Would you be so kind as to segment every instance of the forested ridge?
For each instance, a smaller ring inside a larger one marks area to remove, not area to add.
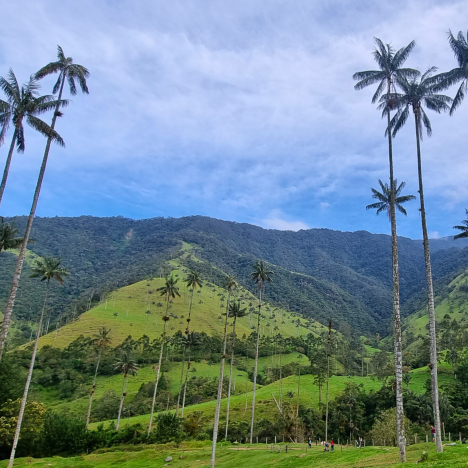
[[[244,286],[252,288],[246,274],[253,260],[262,259],[270,263],[276,272],[275,281],[266,293],[267,299],[325,323],[331,315],[339,324],[346,322],[353,328],[366,333],[386,333],[390,323],[391,311],[391,249],[389,236],[362,231],[344,232],[322,229],[302,230],[298,232],[270,230],[251,225],[225,221],[199,216],[180,218],[157,218],[136,220],[120,217],[103,218],[83,216],[72,218],[37,218],[32,235],[34,241],[29,247],[31,254],[60,256],[72,275],[64,286],[52,290],[54,315],[69,313],[81,314],[104,293],[147,277],[166,273],[169,267],[166,262],[180,250],[183,241],[193,245],[196,256],[213,265],[205,274],[215,277],[213,266],[236,276]],[[409,314],[420,308],[424,297],[424,262],[421,241],[399,238],[401,290],[405,313]],[[442,286],[468,264],[468,252],[462,241],[435,240],[431,243],[435,279]],[[28,319],[37,313],[41,296],[39,292],[41,285],[29,279],[29,264],[23,273],[15,310],[16,319]],[[15,253],[1,252],[0,279],[1,311],[5,304],[15,259]],[[20,231],[24,227],[25,217],[15,218]]]

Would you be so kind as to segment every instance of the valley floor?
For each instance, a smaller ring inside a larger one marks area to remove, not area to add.
[[[429,453],[429,460],[422,465],[428,467],[448,466],[453,467],[466,466],[468,459],[467,445],[445,446],[443,454],[436,454],[434,444],[419,444],[409,446],[407,450],[407,463],[403,465],[398,464],[398,448],[368,447],[361,449],[349,446],[345,447],[336,446],[334,453],[326,452],[319,446],[313,446],[311,450],[304,444],[290,445],[286,453],[284,444],[273,446],[260,444],[250,446],[218,443],[216,466],[220,468],[255,467],[322,467],[336,466],[343,467],[375,467],[416,466],[424,450]],[[116,466],[134,468],[173,466],[181,468],[207,466],[210,462],[211,447],[209,442],[188,442],[177,446],[173,444],[150,446],[136,446],[128,447],[128,452],[124,449],[69,458],[56,457],[43,459],[23,458],[16,460],[14,466],[20,467],[85,468],[110,468]],[[6,468],[7,460],[0,462],[0,468]],[[168,456],[172,457],[172,461],[164,462]]]

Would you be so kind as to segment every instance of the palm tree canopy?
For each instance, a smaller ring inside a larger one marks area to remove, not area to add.
[[[235,278],[235,277],[228,275],[223,285],[223,288],[228,289],[226,290],[231,291],[237,288],[238,286],[238,284]]]
[[[436,94],[437,78],[432,75],[438,69],[435,67],[430,67],[419,79],[415,78],[409,81],[404,77],[397,77],[397,83],[402,92],[400,93],[392,93],[389,98],[396,104],[398,110],[391,121],[392,133],[394,137],[404,125],[408,119],[410,106],[416,117],[419,135],[422,140],[422,128],[424,124],[428,136],[432,136],[432,129],[430,121],[423,107],[439,113],[450,110],[450,105],[453,101],[449,96]],[[384,112],[387,105],[387,96],[382,96],[380,107]]]
[[[468,89],[468,31],[465,39],[462,31],[459,32],[456,38],[449,29],[448,40],[459,66],[448,72],[442,73],[435,77],[437,81],[435,88],[436,92],[444,90],[461,81],[460,86],[453,100],[450,110],[450,115],[453,115],[454,111],[459,107],[463,100]]]
[[[192,348],[200,346],[202,343],[199,333],[193,331],[188,334],[181,337],[180,342],[182,346],[186,347],[190,347]]]
[[[58,103],[62,108],[69,104],[69,100],[55,100],[54,96],[50,95],[39,96],[38,92],[41,87],[35,78],[31,77],[27,83],[20,87],[12,69],[10,69],[6,78],[0,76],[0,88],[5,94],[7,101],[0,101],[0,145],[2,144],[11,121],[15,130],[15,142],[18,152],[24,152],[25,148],[25,142],[23,120],[25,119],[29,126],[48,138],[50,138],[62,147],[66,145],[60,135],[47,124],[36,116],[57,108]]]
[[[194,270],[190,270],[185,279],[186,284],[188,288],[192,288],[194,291],[195,289],[203,287],[203,283],[200,276],[200,273]]]
[[[274,273],[273,271],[269,271],[266,266],[262,260],[257,260],[252,266],[253,270],[250,274],[250,278],[258,284],[258,289],[261,289],[265,282],[273,282],[271,277]]]
[[[463,225],[453,226],[453,228],[462,231],[461,233],[454,236],[454,239],[464,238],[468,237],[468,209],[465,209],[465,214],[466,212],[467,219],[462,221]]]
[[[381,188],[381,192],[380,192],[373,188],[371,189],[373,194],[371,197],[379,201],[378,202],[366,206],[366,210],[375,209],[377,210],[376,214],[378,215],[382,212],[385,211],[390,218],[390,207],[391,189],[387,183],[384,184],[379,178],[379,184]],[[396,187],[395,196],[395,206],[400,212],[406,216],[407,214],[406,210],[400,205],[417,198],[413,195],[401,196],[401,193],[406,184],[405,182],[401,182],[399,186],[396,178],[394,181],[394,187]]]
[[[86,79],[89,75],[89,71],[84,66],[73,63],[73,57],[66,57],[61,47],[57,45],[57,56],[58,60],[56,62],[52,62],[43,67],[34,75],[37,80],[39,80],[47,76],[55,73],[59,73],[59,77],[53,89],[53,93],[56,94],[59,90],[63,80],[67,80],[69,85],[70,93],[75,96],[77,92],[76,81],[77,81],[83,93],[89,94]]]
[[[5,250],[18,248],[22,245],[23,239],[22,237],[17,237],[18,231],[14,222],[10,223],[4,222],[4,218],[0,216],[0,251]]]
[[[106,348],[111,342],[112,341],[110,337],[111,329],[107,329],[106,327],[101,327],[98,332],[99,333],[94,334],[94,336],[90,343],[93,346],[97,349],[101,350]]]
[[[174,279],[174,277],[170,276],[169,278],[169,276],[165,278],[165,285],[157,289],[161,296],[165,296],[167,301],[178,296],[180,297],[179,289],[176,285],[178,281],[178,279]]]
[[[404,63],[415,46],[415,41],[410,42],[407,46],[400,49],[396,52],[389,43],[385,45],[379,38],[374,38],[376,46],[373,53],[374,58],[379,67],[379,70],[373,70],[358,72],[353,75],[353,79],[359,82],[355,86],[355,90],[360,90],[374,84],[378,84],[377,89],[374,94],[371,102],[374,103],[383,95],[388,84],[392,89],[395,78],[400,77],[414,78],[420,75],[417,70],[409,68],[401,68]]]
[[[45,281],[50,282],[51,279],[55,279],[59,284],[63,284],[63,278],[70,275],[70,274],[66,268],[60,266],[61,262],[61,258],[46,257],[44,258],[40,258],[35,260],[32,270],[31,278],[35,278],[40,277],[41,281]]]
[[[131,353],[127,352],[123,352],[120,358],[116,359],[114,366],[114,370],[118,371],[126,376],[129,375],[136,375],[139,369],[137,362],[132,359]]]
[[[239,301],[234,301],[230,303],[229,308],[229,317],[235,317],[239,318],[245,316],[246,314],[247,309],[241,307],[241,302]]]

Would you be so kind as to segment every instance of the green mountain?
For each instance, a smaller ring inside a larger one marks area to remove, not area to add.
[[[254,292],[254,285],[247,279],[251,263],[257,259],[267,260],[275,271],[274,282],[266,289],[266,299],[276,306],[296,312],[325,324],[331,316],[338,328],[344,331],[351,328],[361,333],[385,335],[389,328],[391,315],[391,249],[389,236],[372,234],[364,231],[342,232],[325,229],[302,230],[298,232],[267,230],[255,226],[197,216],[174,219],[155,218],[144,220],[133,220],[120,217],[100,218],[83,216],[76,218],[39,218],[35,220],[32,236],[36,241],[29,247],[32,254],[61,256],[71,275],[63,287],[53,287],[51,293],[52,322],[60,316],[68,315],[76,318],[112,291],[148,278],[161,276],[171,270],[170,261],[186,243],[191,245],[196,258],[203,260],[202,265],[189,255],[184,260],[185,267],[198,267],[206,279],[217,285],[221,284],[223,272],[236,275],[244,288]],[[400,237],[401,294],[406,316],[420,309],[424,299],[422,292],[425,284],[422,242]],[[441,240],[431,242],[434,278],[442,287],[468,265],[468,249],[465,242]],[[44,285],[29,278],[30,266],[25,265],[15,308],[15,318],[20,321],[33,320],[39,313]],[[15,253],[1,252],[0,257],[0,311],[4,308],[10,285],[15,259]],[[25,219],[21,217],[16,220],[20,228],[24,227]]]

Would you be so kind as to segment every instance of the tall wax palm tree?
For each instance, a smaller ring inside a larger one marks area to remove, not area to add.
[[[60,266],[61,262],[61,258],[54,258],[49,257],[36,259],[32,271],[31,278],[36,278],[40,277],[42,281],[46,281],[46,288],[41,315],[39,321],[35,343],[33,350],[23,396],[20,407],[14,439],[8,467],[9,468],[13,467],[16,450],[20,434],[23,417],[26,404],[37,352],[39,340],[48,296],[50,281],[55,279],[61,286],[64,277],[69,276],[69,272],[64,268]]]
[[[127,393],[127,388],[129,375],[136,375],[139,369],[136,362],[132,358],[131,353],[127,351],[124,351],[121,357],[117,359],[114,364],[114,369],[119,372],[123,374],[123,384],[121,394],[116,430],[119,430],[120,421],[124,399]]]
[[[395,334],[394,338],[396,367],[402,367],[402,352],[400,320],[399,269],[398,260],[398,247],[396,223],[395,203],[393,194],[395,193],[394,181],[393,154],[392,140],[390,128],[391,124],[391,111],[395,106],[390,98],[395,89],[395,82],[398,77],[414,78],[419,75],[419,71],[409,68],[401,68],[415,46],[414,40],[396,52],[389,44],[385,45],[380,39],[374,38],[376,45],[373,55],[380,69],[354,73],[353,78],[359,82],[355,86],[355,90],[361,90],[371,85],[377,84],[377,88],[372,98],[372,104],[376,103],[382,95],[386,96],[387,105],[383,113],[387,120],[386,135],[388,139],[390,198],[390,209],[389,213],[391,225],[393,296],[393,313]],[[397,429],[401,462],[406,461],[406,451],[403,418],[402,381],[398,375],[397,381]]]
[[[190,326],[194,292],[199,288],[203,288],[203,283],[200,276],[198,272],[194,270],[190,270],[185,280],[186,286],[190,291],[189,310],[189,314],[187,319],[187,326],[185,332],[187,336],[190,332]],[[182,390],[182,385],[185,366],[186,347],[183,345],[183,357],[181,373],[179,389],[178,398],[177,397],[176,415],[178,416],[180,401]]]
[[[212,444],[211,463],[211,467],[214,468],[215,464],[216,445],[218,432],[220,409],[222,394],[225,361],[226,357],[227,333],[230,305],[230,301],[231,293],[236,289],[238,285],[234,277],[228,276],[223,286],[228,291],[225,321],[223,339],[223,351],[221,359],[220,372],[218,385],[217,398],[215,413],[213,433]]]
[[[466,212],[467,219],[462,221],[463,225],[452,226],[454,227],[452,228],[462,231],[461,233],[454,236],[454,240],[461,238],[465,238],[468,237],[468,211],[466,208],[465,210],[465,214]]]
[[[12,157],[15,146],[18,152],[23,153],[25,149],[24,120],[35,130],[59,144],[60,146],[64,146],[64,142],[54,129],[41,120],[37,116],[54,109],[59,105],[67,106],[68,101],[61,102],[57,100],[51,95],[39,96],[38,93],[40,86],[37,80],[33,77],[25,84],[20,87],[16,77],[12,69],[10,69],[6,77],[0,77],[0,89],[2,89],[8,101],[0,101],[0,147],[3,142],[11,121],[14,128],[13,134],[0,187],[0,205],[2,200],[9,173]]]
[[[93,338],[90,343],[94,348],[97,353],[97,359],[93,384],[90,394],[89,404],[88,409],[86,423],[86,427],[89,425],[92,403],[96,387],[97,376],[101,358],[102,354],[111,342],[110,334],[111,330],[104,327],[101,327],[98,332]]]
[[[62,115],[60,109],[69,103],[67,100],[61,100],[66,80],[68,84],[70,93],[73,95],[77,92],[76,84],[77,80],[83,92],[87,94],[89,92],[87,86],[86,79],[89,75],[88,70],[84,67],[74,64],[71,66],[72,59],[64,57],[62,49],[58,48],[59,61],[50,64],[39,71],[35,77],[39,79],[48,74],[60,71],[59,78],[54,88],[54,92],[59,91],[59,95],[53,107],[55,109],[50,128],[36,121],[38,126],[49,133],[47,142],[38,178],[30,212],[27,222],[23,242],[18,257],[13,277],[13,279],[5,311],[5,315],[0,338],[0,361],[2,356],[4,348],[15,300],[27,246],[38,202],[49,155],[50,147],[53,140],[60,144],[60,137],[55,130],[56,119]],[[63,65],[67,62],[68,66]]]
[[[230,400],[232,384],[232,375],[234,359],[235,352],[236,330],[236,325],[237,319],[245,316],[247,309],[245,308],[241,308],[241,301],[237,301],[229,304],[229,316],[233,318],[233,326],[231,348],[231,353],[230,370],[228,387],[227,404],[226,423],[225,434],[225,438],[227,441],[228,434],[229,416],[230,404]]]
[[[331,317],[329,321],[328,332],[327,345],[326,349],[327,355],[327,366],[326,389],[326,406],[325,429],[325,441],[329,440],[328,439],[328,426],[329,404],[329,391],[330,369],[330,356],[331,350],[332,332],[333,322]]]
[[[257,332],[256,348],[254,369],[254,373],[251,416],[250,439],[250,443],[252,443],[255,411],[255,402],[256,384],[258,364],[259,341],[260,335],[260,322],[262,302],[262,290],[266,282],[271,282],[272,280],[271,276],[273,272],[268,270],[263,261],[257,260],[252,266],[253,270],[250,274],[250,279],[256,282],[259,296],[258,309]]]
[[[17,237],[18,231],[14,222],[8,223],[4,222],[4,218],[0,216],[0,253],[2,250],[15,249],[20,247],[23,241],[23,237]]]
[[[436,431],[436,446],[438,452],[442,452],[441,430],[439,408],[437,365],[437,349],[434,308],[434,297],[429,242],[427,229],[425,205],[424,200],[422,167],[420,143],[422,139],[422,131],[424,126],[429,137],[432,133],[431,124],[423,106],[438,113],[449,110],[452,101],[450,97],[436,93],[435,88],[436,81],[432,74],[438,69],[431,67],[418,79],[414,78],[409,81],[404,77],[398,77],[397,81],[402,93],[395,93],[392,97],[397,104],[398,110],[391,122],[394,137],[406,123],[412,107],[415,120],[418,174],[420,206],[427,287],[430,333],[430,340],[432,396],[434,416],[434,423]]]
[[[171,300],[178,296],[180,297],[179,289],[176,285],[179,279],[175,279],[171,275],[170,277],[166,277],[164,286],[157,289],[161,296],[165,296],[166,302],[166,308],[165,315],[162,317],[164,324],[163,332],[161,342],[160,352],[155,385],[152,402],[151,412],[148,430],[148,435],[151,433],[154,410],[158,386],[160,378],[160,373],[162,362],[167,329],[167,323],[170,318],[168,314]]]
[[[434,86],[436,92],[446,89],[455,84],[461,82],[461,83],[450,107],[450,115],[452,115],[462,102],[468,89],[468,32],[466,40],[461,30],[455,38],[450,30],[448,36],[448,40],[459,66],[448,72],[442,73],[435,77],[434,77],[438,84]]]
[[[185,376],[184,389],[183,393],[182,406],[181,417],[184,418],[184,410],[185,406],[186,394],[188,375],[191,365],[191,353],[194,348],[201,346],[202,342],[198,333],[194,332],[190,332],[189,334],[184,336],[183,339],[184,346],[188,351],[188,361],[187,368]]]

